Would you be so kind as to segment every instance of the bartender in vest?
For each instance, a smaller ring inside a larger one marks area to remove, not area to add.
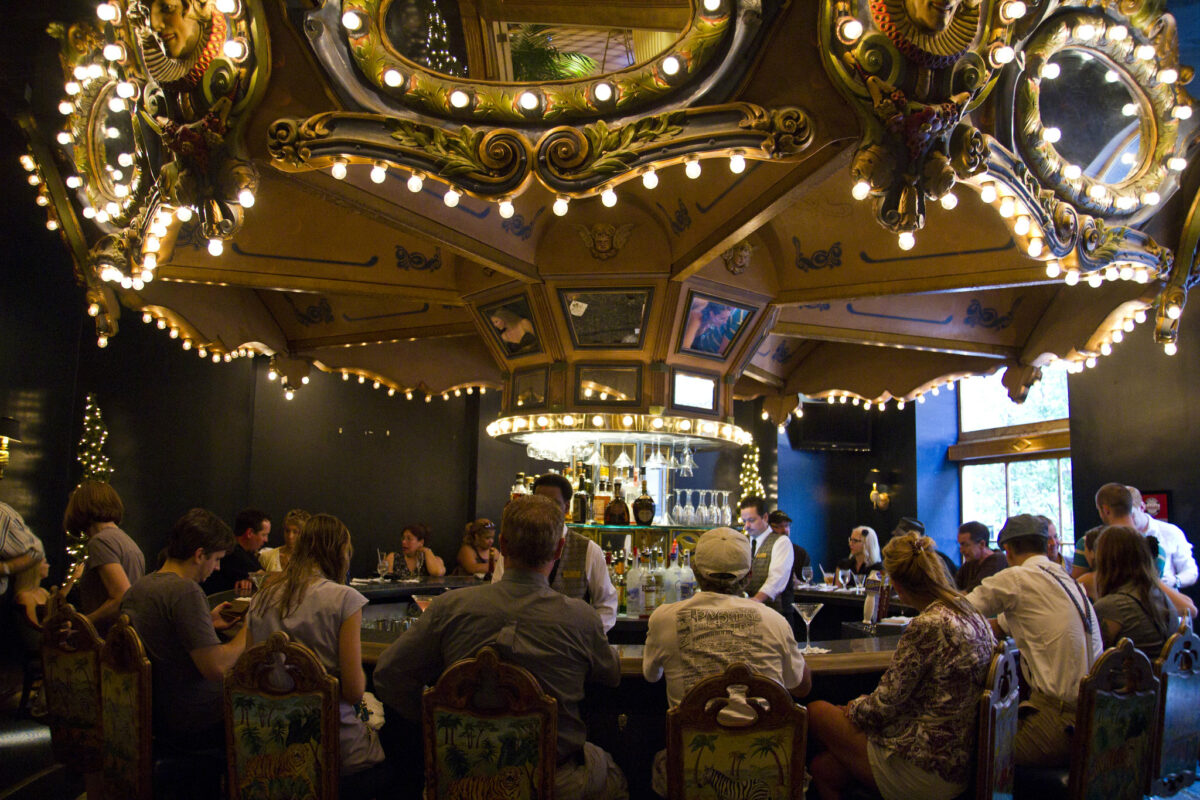
[[[603,552],[594,541],[574,531],[569,531],[565,523],[558,556],[549,575],[549,586],[563,595],[584,600],[597,611],[604,631],[609,631],[616,623],[618,595],[610,579]],[[573,488],[568,480],[560,474],[546,473],[534,480],[533,493],[545,496],[560,504],[565,514],[573,494]],[[493,583],[499,582],[504,570],[504,558],[498,555],[494,568]]]
[[[751,599],[769,605],[791,621],[793,597],[790,578],[794,559],[792,544],[789,538],[771,530],[767,516],[766,503],[763,498],[751,494],[740,501],[740,517],[745,532],[751,542],[752,558],[751,572],[746,591]]]

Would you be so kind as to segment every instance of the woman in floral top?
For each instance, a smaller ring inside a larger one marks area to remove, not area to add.
[[[401,551],[389,555],[392,574],[402,579],[417,578],[429,576],[439,577],[447,574],[443,560],[435,554],[425,543],[429,535],[429,528],[420,522],[405,527],[402,532]]]
[[[813,759],[810,770],[822,800],[841,797],[842,792],[853,780],[879,792],[887,800],[941,800],[955,797],[965,789],[975,741],[976,706],[996,643],[989,624],[948,581],[932,540],[915,532],[892,538],[883,550],[883,563],[902,602],[920,611],[901,637],[890,666],[873,693],[855,699],[843,708],[818,700],[808,705],[810,733],[828,748]]]

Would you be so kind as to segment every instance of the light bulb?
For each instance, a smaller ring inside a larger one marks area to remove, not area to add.
[[[702,170],[700,162],[698,158],[694,157],[687,159],[685,166],[685,175],[690,179],[696,179],[700,177]]]
[[[652,167],[646,170],[642,175],[642,183],[646,189],[653,189],[658,186],[659,180],[655,169]]]
[[[898,246],[903,250],[911,250],[915,245],[915,237],[913,233],[909,231],[906,231],[899,234],[898,241]]]
[[[521,108],[527,111],[531,111],[537,109],[539,105],[539,98],[533,91],[525,91],[520,94],[518,101]]]
[[[996,186],[994,182],[989,181],[982,184],[980,188],[980,197],[982,201],[989,204],[995,202],[998,196]]]
[[[285,399],[289,401],[293,399],[294,395],[294,391],[290,388],[284,391],[284,395]]]
[[[147,324],[151,323],[153,321],[153,317],[151,313],[147,311],[143,313],[142,317],[142,321]]]
[[[61,114],[65,116],[68,116],[74,112],[74,105],[71,101],[63,100],[58,105],[58,109]]]
[[[1040,68],[1040,76],[1044,79],[1049,80],[1053,80],[1059,77],[1061,69],[1059,64],[1052,62],[1047,62]]]
[[[601,198],[602,204],[606,207],[612,207],[616,205],[618,198],[614,189],[611,186],[606,188],[601,194]]]
[[[115,90],[118,96],[125,99],[129,99],[135,96],[137,89],[133,83],[126,81],[122,81],[117,83]]]
[[[1167,167],[1174,171],[1181,171],[1185,169],[1187,165],[1187,162],[1185,158],[1176,156],[1177,157],[1172,157],[1167,160]]]
[[[1147,319],[1147,313],[1145,309],[1138,309],[1134,315],[1134,321],[1138,324],[1143,324]]]
[[[387,164],[381,161],[376,161],[370,172],[370,180],[377,184],[381,184],[386,180]]]
[[[1133,332],[1135,328],[1135,322],[1131,319],[1126,319],[1122,325],[1123,330],[1127,333]]]
[[[1011,218],[1015,212],[1015,199],[1007,196],[1001,199],[999,207],[999,213],[1002,218]]]
[[[1050,260],[1047,264],[1045,269],[1047,277],[1053,279],[1057,278],[1061,273],[1061,266],[1059,261],[1055,260]]]
[[[461,89],[458,89],[451,92],[449,100],[452,107],[460,109],[466,107],[470,102],[470,95]]]
[[[1097,360],[1095,356],[1089,356],[1084,363],[1086,367],[1090,369],[1095,367],[1097,364]]]
[[[1106,38],[1114,42],[1123,40],[1128,36],[1128,31],[1126,27],[1122,25],[1116,25],[1108,28],[1106,32]]]
[[[88,64],[86,72],[87,78],[94,80],[101,78],[105,73],[104,67],[98,63],[93,63],[89,65]]]
[[[363,26],[364,21],[362,15],[354,11],[346,11],[341,18],[342,25],[347,31],[356,32],[360,30]]]
[[[558,195],[553,204],[552,209],[553,213],[558,216],[564,216],[568,212],[569,206],[569,198],[563,195]]]
[[[1054,127],[1046,127],[1042,133],[1042,138],[1047,142],[1052,144],[1060,141],[1062,136],[1061,129]]]
[[[860,180],[853,185],[851,192],[853,198],[860,201],[865,199],[870,193],[871,188],[870,183],[864,180]]]
[[[852,17],[847,17],[840,22],[838,28],[838,36],[845,44],[851,44],[858,40],[862,35],[864,30],[862,23],[857,19]]]
[[[1010,21],[1019,19],[1025,16],[1027,9],[1025,3],[1020,0],[1011,0],[1001,5],[1001,11],[1003,16]]]
[[[393,88],[398,87],[403,83],[404,77],[400,71],[393,68],[391,68],[384,71],[383,76],[383,80],[386,85]]]
[[[1028,234],[1030,227],[1030,218],[1024,214],[1016,217],[1014,224],[1013,229],[1016,234],[1022,236]]]
[[[102,51],[102,55],[106,60],[119,62],[123,60],[125,55],[124,47],[118,43],[110,43],[105,45]]]
[[[1181,105],[1173,108],[1172,110],[1172,114],[1176,119],[1185,120],[1192,118],[1192,107],[1185,105]]]
[[[109,2],[105,2],[98,5],[96,11],[97,17],[104,22],[113,22],[118,18],[119,10],[115,4]]]
[[[149,269],[143,269],[140,275],[140,278],[143,284],[148,283],[153,281],[154,277],[154,273]]]
[[[338,180],[344,180],[347,174],[347,162],[343,159],[334,159],[330,169],[332,177]]]
[[[176,209],[175,214],[176,218],[181,222],[186,223],[193,217],[193,210],[188,206],[184,205]]]
[[[106,348],[108,344],[108,340],[107,336],[102,335],[97,338],[97,346],[100,348]]]
[[[612,85],[606,82],[599,82],[593,86],[593,97],[599,102],[606,103],[613,98],[613,89]]]
[[[1075,164],[1068,164],[1063,167],[1063,177],[1069,180],[1076,180],[1082,176],[1082,168]]]
[[[457,206],[461,198],[461,193],[451,187],[447,189],[443,198],[444,204],[448,207],[453,208]]]
[[[1178,71],[1170,68],[1161,70],[1157,74],[1157,78],[1160,83],[1167,84],[1174,84],[1178,79]]]
[[[1167,317],[1172,320],[1177,320],[1181,317],[1182,311],[1182,306],[1172,303],[1167,305],[1165,312]]]
[[[744,156],[741,154],[735,154],[730,156],[729,167],[731,172],[738,174],[742,173],[745,169],[746,165]]]
[[[421,191],[423,186],[423,178],[420,173],[413,172],[410,176],[407,182],[407,187],[410,192],[417,193]]]
[[[1034,236],[1030,241],[1027,247],[1027,252],[1030,257],[1037,258],[1042,254],[1044,246],[1043,238]]]
[[[1070,286],[1078,285],[1080,278],[1080,274],[1078,270],[1071,269],[1067,271],[1064,278],[1064,282]]]
[[[1178,350],[1176,342],[1168,342],[1164,344],[1164,353],[1169,356],[1174,356]]]
[[[1074,36],[1079,39],[1084,40],[1089,40],[1095,37],[1096,33],[1096,27],[1089,23],[1084,23],[1077,26],[1074,30]]]
[[[222,239],[216,238],[211,238],[208,242],[207,247],[209,254],[214,257],[217,257],[222,255],[224,247]]]
[[[1149,44],[1143,44],[1136,47],[1134,51],[1135,58],[1136,57],[1143,60],[1152,60],[1155,56],[1155,48]]]
[[[1100,351],[1102,355],[1106,356],[1111,355],[1112,351],[1111,343],[1107,342],[1103,342],[1100,347]]]
[[[247,55],[248,49],[245,42],[237,38],[225,40],[223,47],[224,55],[234,61],[240,61]]]
[[[1119,277],[1121,280],[1130,281],[1134,276],[1134,271],[1133,266],[1129,264],[1124,264],[1119,270]]]
[[[952,210],[958,206],[958,197],[952,192],[948,192],[942,196],[939,201],[942,207],[946,210]]]
[[[1100,271],[1093,271],[1088,275],[1087,280],[1089,286],[1093,288],[1098,288],[1103,282],[1103,277]]]
[[[509,219],[515,214],[515,208],[513,202],[509,199],[504,199],[499,203],[498,212],[501,217],[505,219]]]
[[[252,191],[248,188],[244,188],[238,192],[238,202],[243,208],[248,209],[254,206],[255,202],[255,197]]]
[[[995,66],[1002,66],[1012,61],[1015,55],[1014,49],[1010,45],[1002,44],[991,49],[989,55],[992,62]]]
[[[216,0],[216,8],[221,14],[232,15],[237,12],[237,0]]]
[[[1118,328],[1112,331],[1111,334],[1112,341],[1115,343],[1119,343],[1123,341],[1124,337],[1124,331]]]
[[[1149,206],[1157,205],[1161,199],[1158,193],[1151,191],[1143,194],[1141,199],[1143,204]]]
[[[719,9],[721,0],[704,0],[703,5],[706,11],[713,12],[717,11]]]
[[[669,56],[661,62],[662,71],[667,75],[672,76],[677,74],[681,67],[679,60],[676,56]]]
[[[109,110],[115,113],[123,112],[126,108],[125,100],[116,95],[109,98],[108,105]]]

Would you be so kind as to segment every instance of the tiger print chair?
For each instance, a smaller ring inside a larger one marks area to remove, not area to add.
[[[224,708],[230,800],[252,800],[287,797],[291,800],[337,800],[340,764],[338,700],[338,681],[327,673],[318,659],[306,646],[290,642],[286,633],[274,632],[266,640],[245,650],[226,679],[224,689]]]
[[[557,700],[543,692],[535,677],[524,668],[503,662],[491,647],[482,647],[475,658],[461,660],[450,667],[423,696],[423,723],[426,800],[552,800],[555,788],[557,720]]]
[[[755,674],[745,664],[732,664],[723,674],[707,678],[691,688],[678,707],[667,712],[667,771],[669,800],[691,800],[695,798],[738,798],[742,800],[803,800],[807,730],[807,711],[796,704],[786,689],[774,680]]]

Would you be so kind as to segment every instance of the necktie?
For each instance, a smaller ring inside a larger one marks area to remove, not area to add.
[[[752,550],[752,560],[755,558],[757,549],[757,538],[751,538]]]

